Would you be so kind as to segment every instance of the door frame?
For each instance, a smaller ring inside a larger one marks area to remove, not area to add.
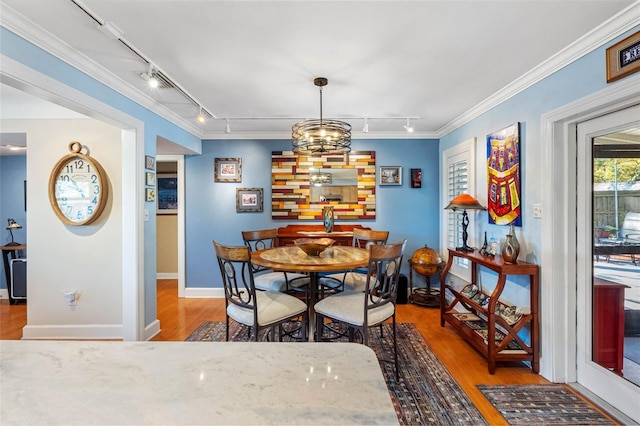
[[[144,123],[137,119],[96,99],[5,55],[0,55],[2,66],[0,70],[0,81],[13,87],[122,129],[122,181],[132,183],[123,186],[121,197],[122,207],[122,308],[122,339],[126,341],[139,341],[145,339],[144,276],[144,243],[143,189]]]
[[[177,262],[178,298],[185,298],[186,274],[186,265],[185,246],[186,242],[185,231],[185,180],[184,155],[170,155],[156,154],[156,162],[176,162],[177,166],[178,190],[177,229]]]
[[[550,166],[542,178],[542,201],[545,213],[542,218],[541,259],[541,374],[553,382],[575,384],[577,380],[576,358],[577,354],[577,272],[576,230],[577,222],[575,189],[577,182],[577,156],[576,143],[578,123],[623,109],[640,103],[640,75],[636,74],[596,92],[541,116],[542,163]],[[610,406],[593,395],[604,408]],[[589,393],[587,389],[580,390]]]

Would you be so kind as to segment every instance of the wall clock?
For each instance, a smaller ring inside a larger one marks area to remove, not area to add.
[[[51,205],[58,218],[66,224],[75,226],[86,225],[95,221],[101,214],[108,200],[108,182],[106,174],[100,163],[86,154],[81,153],[83,147],[80,142],[74,141],[69,144],[70,154],[63,157],[58,161],[52,170],[49,180],[48,192]]]

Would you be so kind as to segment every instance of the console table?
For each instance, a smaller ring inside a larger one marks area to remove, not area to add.
[[[530,361],[533,373],[539,373],[539,321],[538,316],[539,270],[537,265],[523,262],[513,263],[505,262],[502,257],[484,256],[474,252],[466,252],[450,249],[447,263],[441,274],[441,311],[440,322],[443,328],[446,321],[454,328],[487,359],[489,373],[494,375],[497,361]],[[470,298],[447,283],[446,278],[455,257],[469,260],[471,268],[471,284],[478,284],[478,265],[498,273],[497,283],[491,294],[482,293],[480,298]],[[530,286],[529,285],[530,301],[529,312],[523,312],[522,316],[511,324],[503,317],[497,314],[497,307],[506,308],[499,300],[506,284],[508,275],[522,275],[529,276]],[[529,326],[531,335],[529,344],[525,343],[517,333],[525,326]],[[458,302],[473,314],[459,313],[454,309]],[[448,302],[445,297],[447,293],[453,295],[452,301]]]
[[[279,246],[294,245],[294,240],[300,238],[330,238],[334,240],[336,245],[348,246],[352,246],[353,228],[366,229],[371,229],[357,224],[334,224],[332,233],[326,233],[324,225],[318,224],[308,224],[298,225],[296,224],[278,228],[277,233]]]

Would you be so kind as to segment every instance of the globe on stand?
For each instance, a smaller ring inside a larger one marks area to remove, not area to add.
[[[416,304],[428,307],[440,307],[440,290],[431,288],[430,277],[439,273],[445,264],[438,253],[434,250],[425,245],[425,247],[418,249],[414,252],[409,260],[410,268],[410,288],[411,286],[410,302]],[[413,271],[425,277],[426,281],[426,288],[419,288],[413,289]]]

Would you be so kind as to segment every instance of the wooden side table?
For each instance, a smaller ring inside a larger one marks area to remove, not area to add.
[[[26,244],[17,244],[15,245],[6,245],[0,246],[2,253],[5,276],[9,298],[9,303],[13,304],[17,302],[12,296],[11,282],[10,263],[10,259],[15,259],[20,258],[20,251],[26,251]]]

